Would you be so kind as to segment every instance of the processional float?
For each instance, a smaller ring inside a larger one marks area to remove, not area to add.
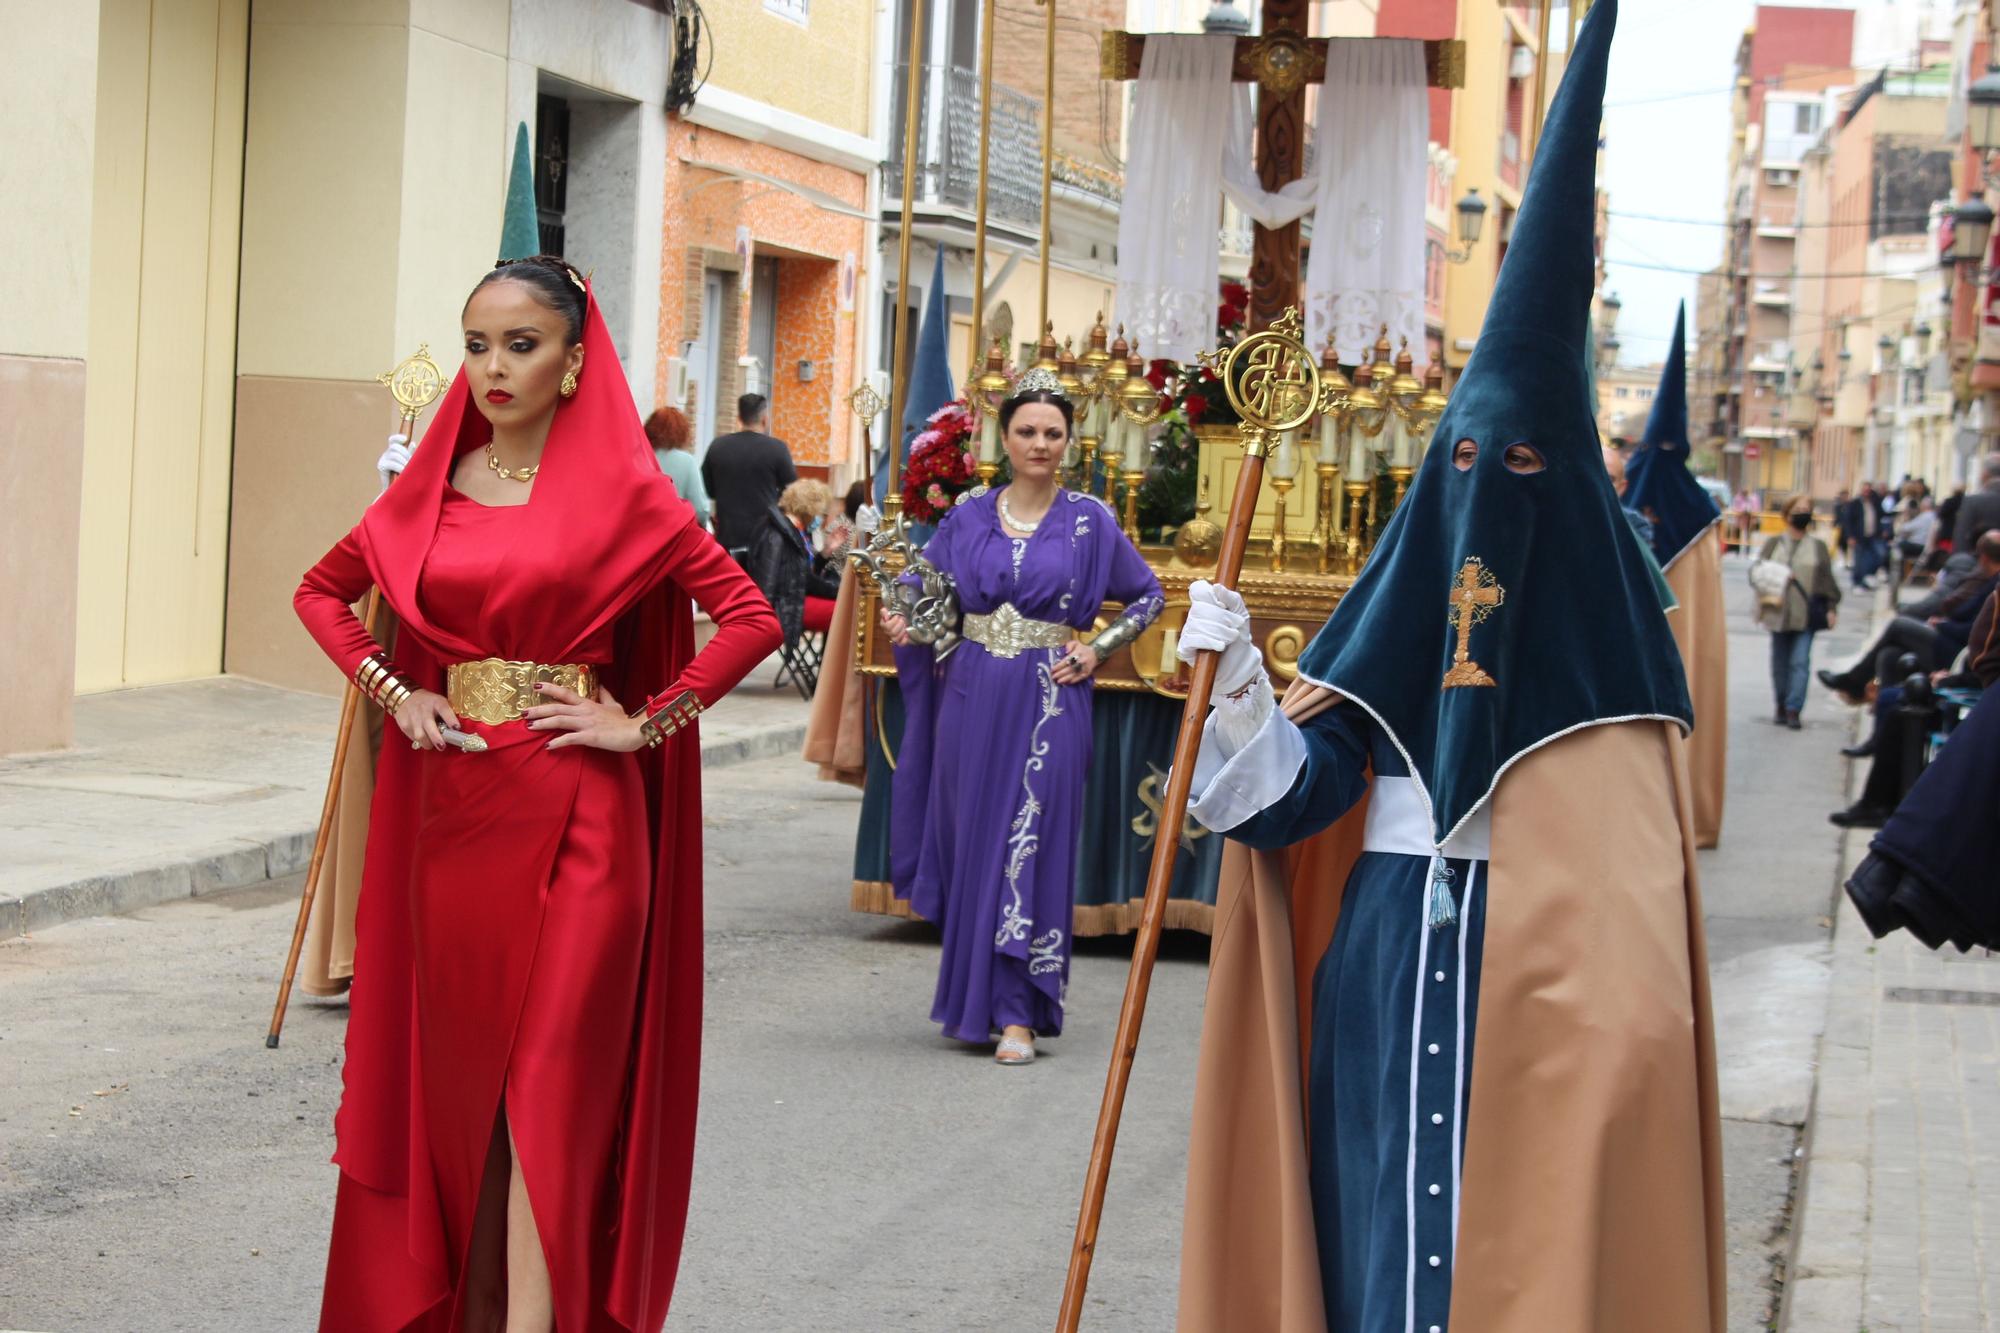
[[[338,816],[342,781],[361,696],[360,687],[351,680],[344,692],[330,773],[302,891],[297,917],[266,1038],[267,1048],[278,1046],[334,824]],[[416,425],[422,411],[441,396],[448,382],[424,343],[417,352],[377,378],[387,387],[398,406],[401,434],[414,441]],[[369,635],[375,636],[381,609],[379,588],[369,589],[362,618]]]
[[[1050,264],[1041,263],[1036,345],[1018,368],[986,325],[988,205],[992,139],[994,2],[984,0],[979,58],[978,165],[973,214],[971,308],[962,403],[973,424],[978,482],[992,485],[1002,464],[996,413],[1021,372],[1036,367],[1057,376],[1077,413],[1063,482],[1103,498],[1162,582],[1166,608],[1137,640],[1101,665],[1094,684],[1114,697],[1181,700],[1188,675],[1174,652],[1192,580],[1215,577],[1225,515],[1210,510],[1232,493],[1246,453],[1233,408],[1192,424],[1154,387],[1163,367],[1179,383],[1196,370],[1155,360],[1110,314],[1060,339],[1049,314]],[[1300,424],[1273,437],[1264,473],[1271,484],[1255,493],[1240,584],[1267,667],[1281,688],[1295,676],[1298,655],[1355,577],[1399,501],[1447,399],[1438,357],[1420,378],[1409,346],[1395,348],[1386,332],[1358,351],[1317,348],[1317,367],[1333,389]],[[1264,187],[1275,189],[1303,173],[1305,89],[1327,78],[1330,39],[1307,37],[1305,0],[1278,0],[1262,5],[1263,35],[1234,37],[1232,78],[1258,85],[1256,167]],[[1078,904],[1075,934],[1127,933],[1136,927],[1137,870],[1159,828],[1158,798],[1170,746],[1162,734],[1144,772],[1119,774],[1121,788],[1137,783],[1133,848],[1117,852],[1119,871],[1106,904]],[[909,378],[911,302],[898,299],[889,403],[886,505],[871,560],[891,576],[915,555],[904,505],[902,431]],[[1247,330],[1264,330],[1300,298],[1300,224],[1255,229]],[[895,271],[897,289],[907,294],[919,163],[923,69],[911,61],[904,96],[901,220]],[[879,587],[863,579],[854,619],[856,669],[876,706],[896,670],[877,616]],[[902,915],[886,873],[886,832],[865,828],[852,888],[855,909]],[[1128,81],[1140,75],[1148,34],[1108,31],[1100,38],[1097,74],[1104,80]],[[1463,84],[1463,42],[1422,42],[1423,82],[1452,89]],[[1052,116],[1041,116],[1041,254],[1051,251]],[[871,705],[873,784],[894,767],[892,711]],[[1162,513],[1162,439],[1193,459]],[[1056,95],[1053,0],[1044,0],[1043,106]],[[1203,903],[1176,897],[1168,924],[1207,930],[1211,915]],[[923,50],[927,5],[909,6],[909,50]],[[1460,204],[1460,241],[1477,237],[1466,229],[1468,203]],[[1100,628],[1120,609],[1107,606],[1097,620]],[[1164,718],[1147,714],[1149,729],[1164,730]]]

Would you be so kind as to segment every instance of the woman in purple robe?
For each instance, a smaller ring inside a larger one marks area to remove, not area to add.
[[[1073,421],[1071,403],[1031,371],[998,414],[1013,480],[1003,489],[968,495],[947,515],[922,553],[955,584],[962,639],[942,657],[910,639],[903,617],[886,613],[908,717],[892,792],[892,870],[897,896],[941,929],[943,949],[931,1018],[952,1038],[982,1044],[998,1033],[997,1061],[1023,1065],[1034,1059],[1034,1037],[1060,1034],[1070,962],[1073,886],[1082,799],[1092,751],[1091,675],[1158,615],[1164,603],[1158,581],[1103,502],[1057,482]],[[1108,628],[1089,640],[1081,637],[1107,600],[1124,608]]]

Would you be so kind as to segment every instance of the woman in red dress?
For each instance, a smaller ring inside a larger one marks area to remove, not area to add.
[[[778,644],[778,622],[752,583],[704,531],[655,464],[605,326],[583,280],[563,261],[540,256],[499,267],[476,287],[465,309],[465,362],[408,469],[303,581],[295,606],[318,643],[388,711],[410,744],[385,746],[371,816],[335,1159],[341,1170],[320,1327],[330,1333],[657,1330],[664,1322],[680,1251],[693,1147],[701,999],[699,753],[694,720]],[[373,583],[402,625],[393,664],[349,609]],[[706,609],[719,631],[696,656],[688,597]]]

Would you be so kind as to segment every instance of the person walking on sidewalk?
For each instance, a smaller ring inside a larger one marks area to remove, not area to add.
[[[777,623],[756,587],[704,532],[653,459],[604,321],[583,277],[561,259],[538,256],[500,265],[476,285],[463,312],[466,359],[404,474],[305,577],[294,604],[317,643],[382,708],[408,743],[384,745],[368,844],[335,1157],[340,1170],[320,1323],[323,1333],[384,1333],[407,1329],[658,1329],[665,1319],[681,1248],[693,1149],[702,980],[699,748],[694,720],[777,644]],[[402,628],[392,661],[350,609],[372,582]],[[694,654],[690,596],[708,612],[718,632]]]
[[[1827,545],[1810,531],[1814,511],[1810,496],[1802,493],[1785,506],[1787,530],[1768,539],[1759,553],[1759,562],[1774,562],[1790,572],[1779,600],[1760,606],[1760,621],[1771,634],[1771,672],[1775,703],[1774,722],[1799,731],[1810,672],[1811,643],[1815,634],[1834,627],[1841,594]]]

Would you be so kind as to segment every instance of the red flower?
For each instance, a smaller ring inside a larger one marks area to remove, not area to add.
[[[1221,295],[1224,303],[1233,306],[1243,306],[1247,304],[1250,295],[1247,289],[1243,284],[1228,280],[1221,285]]]
[[[1152,360],[1149,365],[1144,378],[1157,390],[1164,390],[1170,367],[1168,362],[1161,360]]]
[[[1199,425],[1208,404],[1199,392],[1190,390],[1181,402],[1190,426]]]

